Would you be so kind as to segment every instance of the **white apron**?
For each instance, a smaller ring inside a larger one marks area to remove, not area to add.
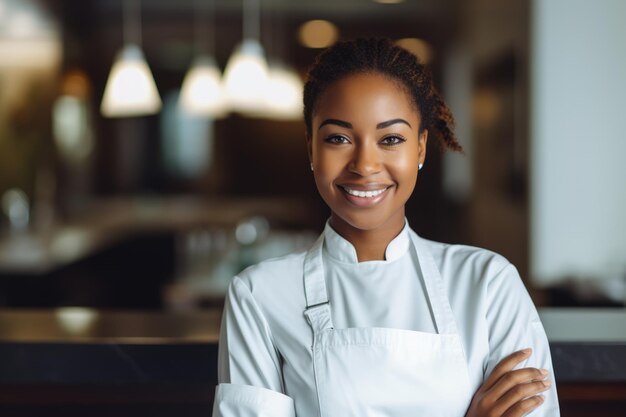
[[[470,403],[473,393],[470,387],[468,369],[462,344],[440,274],[429,251],[419,238],[411,233],[413,249],[416,253],[438,334],[390,328],[356,328],[334,329],[324,275],[322,260],[323,235],[306,255],[304,267],[304,282],[307,307],[304,313],[313,331],[312,353],[320,417],[358,416],[367,417],[463,417]]]

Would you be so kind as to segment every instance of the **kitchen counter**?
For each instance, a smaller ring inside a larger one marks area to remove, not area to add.
[[[587,309],[565,308],[545,308],[540,310],[540,315],[549,340],[557,381],[562,382],[571,381],[626,382],[626,309]]]
[[[78,308],[62,308],[54,310],[0,310],[0,376],[0,382],[64,382],[87,383],[96,381],[123,382],[194,380],[213,381],[221,311],[217,309],[191,312],[167,313],[162,312],[102,311]],[[607,309],[576,309],[547,308],[539,311],[550,342],[557,381],[613,381],[626,382],[626,311]]]
[[[10,411],[12,415],[44,415],[53,409],[55,415],[144,415],[153,417],[178,414],[193,416],[210,415],[217,375],[217,347],[221,311],[217,309],[191,312],[102,311],[69,308],[53,310],[0,310],[0,414]],[[563,417],[597,415],[605,417],[622,416],[626,405],[626,312],[621,310],[541,309],[540,313],[550,342]]]
[[[221,310],[181,313],[98,311],[80,308],[63,308],[54,310],[0,311],[0,384],[76,384],[187,383],[196,382],[214,385],[217,377],[216,372],[217,345]]]
[[[217,377],[217,344],[221,310],[190,312],[109,311],[78,308],[64,308],[52,310],[0,310],[0,415],[23,416],[85,416],[96,417],[128,415],[158,417],[174,416],[210,416]]]

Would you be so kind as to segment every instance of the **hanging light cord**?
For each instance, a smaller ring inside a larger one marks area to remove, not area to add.
[[[209,55],[213,55],[215,52],[215,30],[214,26],[215,4],[215,0],[211,1],[203,0],[195,0],[195,7],[197,11],[194,21],[194,32],[196,53],[201,54],[207,53]]]
[[[252,39],[260,41],[260,0],[244,0],[243,9],[243,39]]]
[[[124,31],[123,29],[124,44],[133,43],[141,47],[142,38],[141,35],[141,17],[139,0],[122,0],[123,8],[123,13]]]

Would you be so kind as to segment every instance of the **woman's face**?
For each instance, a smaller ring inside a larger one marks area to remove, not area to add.
[[[342,79],[334,83],[320,96],[312,118],[312,133],[308,140],[310,158],[313,165],[316,185],[322,197],[331,209],[331,223],[335,227],[349,227],[361,230],[374,230],[383,227],[400,229],[404,224],[404,206],[413,191],[417,179],[419,162],[423,164],[426,152],[427,130],[419,134],[420,116],[409,96],[396,82],[378,74],[355,74]]]

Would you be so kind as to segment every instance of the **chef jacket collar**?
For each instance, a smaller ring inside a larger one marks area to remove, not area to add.
[[[327,220],[324,231],[324,249],[325,255],[329,256],[334,259],[346,263],[358,263],[357,251],[351,243],[336,232]],[[409,250],[410,241],[408,221],[405,218],[405,225],[399,234],[388,245],[385,252],[385,261],[372,261],[375,262],[390,262],[400,258]]]

